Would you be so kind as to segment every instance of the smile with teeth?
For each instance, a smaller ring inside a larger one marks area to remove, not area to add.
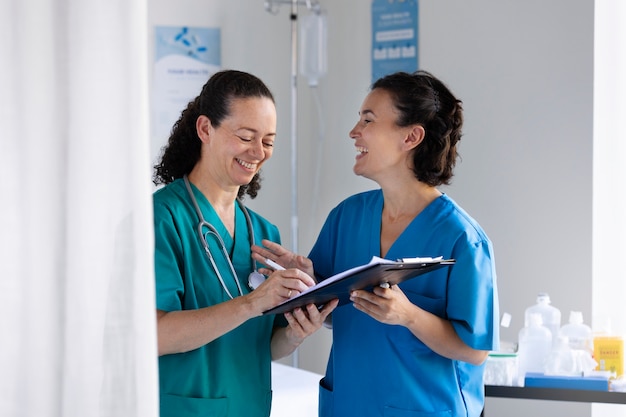
[[[362,154],[367,153],[368,153],[368,149],[364,147],[358,146],[357,145],[356,150],[357,152]]]
[[[249,163],[244,161],[240,159],[236,159],[239,164],[248,169],[254,169],[256,166],[256,164]]]

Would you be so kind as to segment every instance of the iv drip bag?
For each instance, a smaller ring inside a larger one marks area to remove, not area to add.
[[[321,13],[307,15],[302,18],[300,22],[300,49],[299,53],[300,63],[300,74],[308,78],[309,86],[313,87],[318,85],[318,80],[326,74],[327,68],[327,24],[326,15]]]

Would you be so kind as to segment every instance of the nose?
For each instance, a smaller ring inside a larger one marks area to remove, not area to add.
[[[356,139],[359,133],[359,129],[358,128],[359,124],[358,123],[350,130],[349,135],[349,137],[352,139]]]
[[[263,160],[265,157],[265,152],[264,147],[262,141],[258,141],[254,140],[251,145],[250,152],[253,156],[255,158],[259,160]]]

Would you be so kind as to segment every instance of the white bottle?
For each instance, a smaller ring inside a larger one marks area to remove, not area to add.
[[[553,342],[557,342],[561,324],[561,313],[559,309],[550,305],[550,296],[546,293],[539,293],[536,300],[536,304],[527,308],[525,311],[525,326],[529,327],[529,316],[534,313],[539,313],[541,316],[543,325],[551,331]]]
[[[580,350],[584,350],[592,354],[593,354],[593,333],[590,327],[584,324],[583,323],[583,316],[581,311],[570,311],[569,323],[562,326],[559,334],[568,338],[568,344],[571,349]]]
[[[519,333],[518,344],[518,358],[519,364],[518,375],[521,383],[526,373],[530,372],[537,373],[544,373],[546,359],[550,353],[552,348],[552,334],[546,327],[542,325],[542,316],[538,313],[530,313],[528,317],[528,326],[521,329]]]
[[[557,341],[552,348],[544,364],[544,373],[547,375],[572,376],[579,376],[582,374],[582,370],[578,371],[578,362],[576,351],[570,348],[568,338],[562,335],[557,338]]]

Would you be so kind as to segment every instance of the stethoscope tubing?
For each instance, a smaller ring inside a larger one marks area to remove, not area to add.
[[[230,298],[234,298],[228,289],[210,251],[206,234],[212,234],[219,242],[221,250],[229,266],[238,290],[239,295],[243,295],[243,291],[233,265],[230,259],[230,257],[225,247],[225,243],[214,227],[203,219],[201,219],[197,227],[199,235],[205,251],[208,257],[221,285]],[[205,233],[202,232],[205,226],[210,230]]]
[[[197,228],[197,232],[201,243],[222,287],[231,299],[235,298],[228,289],[211,253],[207,239],[208,234],[213,235],[217,240],[224,257],[228,264],[238,290],[239,295],[243,295],[243,291],[237,275],[223,240],[214,226],[205,220],[203,216],[190,184],[187,174],[183,178],[189,195],[196,211],[199,221]],[[250,216],[247,209],[241,201],[237,198],[237,202],[245,216],[251,245],[255,245],[255,239],[253,227]],[[254,260],[251,259],[251,263],[253,272],[251,274],[259,274],[255,267]],[[205,226],[208,230],[205,234],[204,230]]]

